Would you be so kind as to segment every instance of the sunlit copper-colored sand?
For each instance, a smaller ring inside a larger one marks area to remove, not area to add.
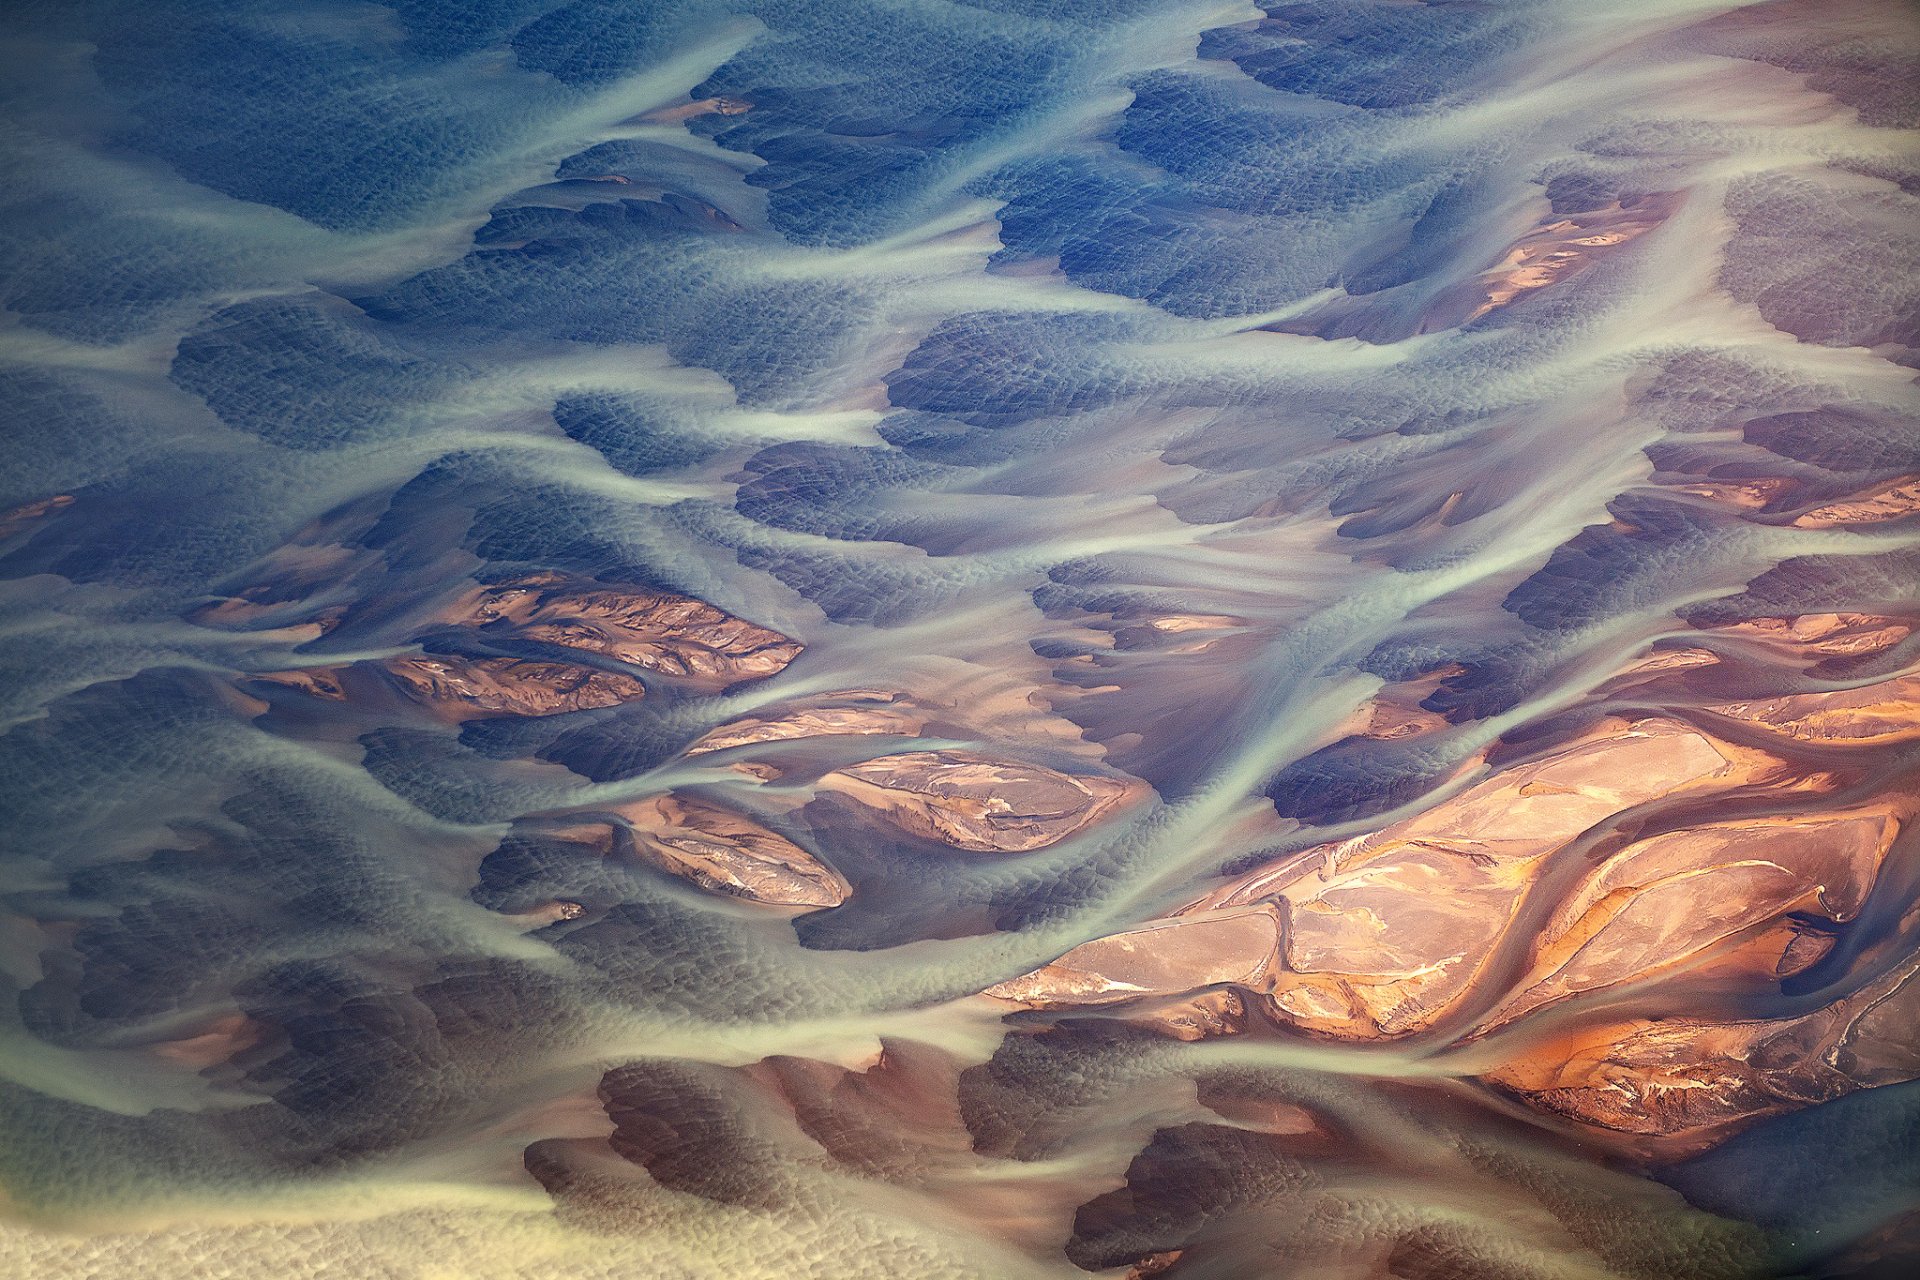
[[[910,752],[874,758],[825,776],[819,787],[844,794],[908,832],[965,850],[1008,853],[1024,852],[1049,846],[1099,821],[1134,790],[1125,783],[1105,777],[1066,774],[1044,766],[960,750]]]
[[[1576,1028],[1487,1073],[1485,1078],[1544,1109],[1589,1126],[1659,1141],[1661,1153],[1674,1156],[1709,1145],[1735,1128],[1766,1115],[1827,1101],[1858,1089],[1920,1078],[1920,1039],[1914,1032],[1920,1016],[1920,985],[1909,962],[1826,1007],[1798,1017],[1745,1021],[1681,1017],[1597,1022]]]
[[[1849,689],[1789,695],[1752,702],[1709,704],[1706,710],[1738,719],[1758,729],[1803,742],[1887,745],[1920,739],[1920,676],[1908,676]]]
[[[1541,861],[1596,824],[1637,804],[1690,791],[1731,787],[1779,771],[1776,759],[1715,740],[1677,721],[1647,720],[1611,726],[1533,763],[1504,771],[1423,813],[1367,836],[1299,854],[1247,875],[1177,912],[1172,922],[1130,935],[1124,954],[1183,947],[1181,934],[1249,906],[1275,913],[1279,924],[1262,931],[1208,925],[1210,967],[1201,981],[1182,981],[1182,961],[1168,962],[1158,983],[1134,983],[1139,990],[1165,993],[1225,981],[1224,971],[1273,974],[1266,988],[1278,1013],[1301,1028],[1338,1037],[1367,1039],[1422,1030],[1466,992],[1536,877]],[[1046,969],[991,993],[1031,1004],[1075,1002],[1110,954],[1080,948]],[[1112,939],[1086,945],[1106,949]]]
[[[349,684],[383,674],[401,694],[446,719],[456,721],[497,716],[541,716],[606,707],[641,699],[646,687],[634,676],[566,663],[498,657],[474,658],[449,655],[420,655],[340,668],[311,668],[260,677],[331,701],[350,698]]]
[[[1635,843],[1607,859],[1556,910],[1532,943],[1532,970],[1486,1021],[1500,1022],[1569,996],[1625,982],[1642,982],[1671,971],[1708,968],[1720,979],[1743,978],[1760,990],[1811,966],[1832,947],[1835,927],[1856,917],[1902,824],[1902,808],[1886,803],[1867,810],[1733,821],[1676,831]]]
[[[705,734],[686,750],[690,756],[751,745],[837,735],[914,735],[927,723],[928,714],[908,706],[868,705],[807,707],[738,719]]]
[[[1853,498],[1819,507],[1802,514],[1792,522],[1796,527],[1817,529],[1884,522],[1905,517],[1920,509],[1920,476],[1908,476],[1885,486]]]
[[[1882,652],[1906,640],[1914,628],[1907,620],[1884,616],[1852,613],[1811,613],[1798,615],[1757,617],[1708,629],[1705,634],[1759,642],[1787,654],[1827,657],[1855,657]]]
[[[74,500],[71,494],[58,494],[47,498],[22,504],[0,513],[0,540],[8,539],[30,528],[46,517],[71,505]]]
[[[806,850],[749,818],[720,805],[690,796],[669,792],[576,815],[579,820],[566,827],[546,827],[550,834],[589,845],[605,856],[628,850],[634,858],[710,891],[774,906],[819,908],[839,905],[851,892],[845,879]]]
[[[1610,202],[1603,207],[1552,219],[1510,246],[1499,263],[1437,305],[1427,323],[1432,328],[1471,322],[1520,298],[1572,278],[1621,245],[1639,237],[1661,225],[1679,204],[1677,193],[1657,193]]]
[[[542,573],[475,588],[441,611],[440,620],[606,656],[698,686],[720,687],[745,680],[763,679],[784,669],[804,648],[798,641],[734,616],[701,600],[649,589],[615,586],[555,573]]]
[[[202,1070],[230,1061],[237,1055],[261,1042],[267,1029],[244,1014],[234,1013],[216,1019],[188,1037],[155,1045],[152,1050],[158,1056],[186,1067]]]

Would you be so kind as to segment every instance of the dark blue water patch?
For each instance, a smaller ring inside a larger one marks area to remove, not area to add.
[[[145,210],[124,210],[75,194],[49,189],[28,176],[0,201],[0,219],[9,231],[0,241],[0,305],[30,327],[74,341],[97,344],[120,342],[154,328],[179,304],[231,283],[231,248],[213,234]]]
[[[238,304],[218,313],[183,338],[170,374],[175,384],[201,397],[222,422],[275,444],[306,451],[328,450],[374,436],[446,390],[462,370],[414,355],[336,298],[317,293]]]
[[[809,442],[793,442],[769,447],[749,459],[742,469],[749,478],[736,490],[736,509],[749,518],[771,526],[843,540],[916,542],[923,538],[933,522],[916,513],[913,493],[927,491],[951,470],[921,462],[896,449],[842,447]]]
[[[311,23],[281,4],[255,3],[236,13],[234,6],[185,3],[155,7],[102,6],[89,26],[95,71],[111,96],[136,122],[125,141],[168,162],[185,177],[228,195],[285,210],[332,230],[362,230],[393,224],[443,192],[462,168],[496,153],[509,132],[543,107],[541,81],[495,78],[486,97],[418,73],[375,9]]]
[[[1843,392],[1806,383],[1804,376],[1718,351],[1690,350],[1657,360],[1632,392],[1636,408],[1656,418],[1669,432],[1694,433],[1715,431],[1772,413],[1814,409],[1826,401],[1840,401]]]
[[[1658,1171],[1657,1176],[1701,1208],[1731,1218],[1760,1223],[1787,1241],[1794,1274],[1855,1275],[1859,1272],[1820,1270],[1820,1260],[1843,1250],[1853,1240],[1910,1211],[1920,1200],[1920,1084],[1907,1083],[1866,1090],[1805,1110],[1765,1120],[1705,1154]],[[1889,1270],[1887,1278],[1907,1273]]]
[[[563,485],[531,485],[483,502],[477,507],[467,544],[475,553],[502,566],[565,568],[612,583],[643,588],[662,588],[687,593],[679,577],[645,559],[622,533],[636,528],[620,518],[628,513],[614,500],[585,494]]]
[[[67,850],[67,832],[117,808],[116,802],[138,804],[144,796],[178,793],[204,767],[198,757],[212,731],[231,722],[231,712],[212,696],[203,675],[169,667],[90,685],[51,700],[39,718],[23,722],[0,734],[0,756],[8,762],[0,780],[0,809],[8,814],[4,841],[10,857],[41,859],[86,856],[86,851]]]
[[[615,585],[696,594],[680,572],[661,557],[644,550],[660,529],[659,512],[564,484],[532,482],[511,456],[456,452],[436,461],[394,492],[384,511],[358,542],[381,552],[398,573],[436,569],[449,549],[466,548],[490,563],[475,572],[482,581],[501,581],[523,571],[562,570]],[[356,621],[350,618],[339,634],[347,634]]]
[[[522,69],[546,73],[569,85],[592,86],[603,84],[664,60],[697,30],[684,4],[656,3],[637,5],[616,0],[575,0],[539,17],[516,31],[509,43]]]
[[[764,0],[753,8],[770,30],[693,90],[694,97],[725,96],[753,104],[744,115],[696,117],[688,126],[728,149],[753,153],[768,162],[747,180],[767,190],[769,215],[775,228],[801,244],[848,245],[881,235],[902,224],[930,183],[941,177],[963,150],[997,132],[1014,130],[1027,113],[1046,107],[1061,90],[1075,51],[1045,24],[987,15],[978,9],[902,8],[863,2],[828,10],[796,0]]]
[[[491,210],[487,220],[472,235],[477,249],[519,248],[532,241],[545,241],[550,251],[556,244],[589,242],[594,234],[594,222],[580,217],[581,211],[551,204],[508,204]],[[388,300],[364,299],[363,303],[371,311],[390,319],[425,318],[433,312],[421,304],[407,309],[404,293],[401,298]],[[662,205],[648,212],[664,216],[670,211]]]
[[[1377,125],[1353,114],[1293,109],[1261,99],[1215,77],[1159,70],[1132,81],[1134,95],[1115,132],[1115,143],[1127,154],[1149,162],[1180,180],[1179,190],[1213,207],[1282,220],[1310,215],[1322,218],[1349,213],[1370,201],[1426,178],[1437,190],[1444,180],[1435,164],[1421,165],[1411,152],[1367,158],[1383,134]],[[1408,216],[1416,214],[1430,195],[1409,205]]]
[[[816,1016],[823,1010],[819,994],[809,989],[806,971],[792,962],[797,955],[787,922],[776,917],[763,921],[741,920],[727,903],[683,901],[666,890],[650,893],[638,880],[626,899],[588,923],[544,931],[554,949],[581,967],[603,998],[624,1008],[688,1017],[706,1023]],[[775,932],[788,935],[784,948],[775,945]]]
[[[1412,681],[1449,667],[1461,668],[1446,675],[1418,705],[1457,724],[1489,718],[1519,705],[1550,679],[1553,654],[1549,641],[1537,633],[1523,633],[1519,626],[1502,629],[1492,622],[1469,632],[1453,634],[1416,624],[1378,644],[1358,665],[1358,669],[1392,683]]]
[[[1779,455],[1757,446],[1721,439],[1680,436],[1656,442],[1642,451],[1655,467],[1653,482],[1663,486],[1707,480],[1726,482],[1789,480],[1790,484],[1766,499],[1750,518],[1756,519],[1853,494],[1887,473],[1858,472],[1838,474],[1810,465],[1786,461]]]
[[[1320,470],[1329,513],[1342,519],[1335,532],[1343,538],[1380,539],[1422,526],[1429,540],[1446,541],[1434,526],[1449,528],[1498,511],[1516,498],[1530,471],[1512,462],[1519,450],[1509,433],[1495,429],[1490,428],[1449,438],[1436,434],[1419,435],[1389,451],[1363,447],[1348,450]]]
[[[1060,269],[1071,281],[1089,289],[1137,298],[1177,316],[1207,320],[1271,310],[1302,298],[1330,284],[1339,260],[1285,224],[1231,211],[1220,211],[1177,197],[1143,206],[1104,227],[1098,237],[1080,236],[1061,246]]]
[[[634,861],[630,837],[621,828],[613,827],[613,856],[598,848],[544,834],[535,824],[511,832],[479,865],[477,883],[470,895],[474,903],[504,913],[523,913],[559,901],[578,904],[589,921],[634,895],[636,885],[661,874]]]
[[[409,955],[365,953],[348,961],[298,961],[275,966],[235,988],[241,1009],[272,1033],[246,1067],[251,1090],[273,1097],[276,1112],[308,1129],[301,1142],[306,1167],[338,1165],[401,1146],[458,1122],[484,1093],[489,1078],[520,1056],[539,1053],[566,1035],[563,996],[552,980],[512,962],[471,960],[426,967]],[[535,1043],[534,1026],[544,1031],[545,1044]]]
[[[793,1203],[798,1189],[784,1168],[789,1158],[772,1127],[764,1123],[765,1106],[748,1079],[737,1071],[704,1063],[654,1059],[627,1064],[605,1074],[598,1090],[616,1124],[607,1144],[623,1159],[645,1169],[648,1180],[672,1191],[726,1205],[771,1212]]]
[[[1809,176],[1772,174],[1739,181],[1728,193],[1725,208],[1737,228],[1727,245],[1719,281],[1740,302],[1753,304],[1771,325],[1804,340],[1830,346],[1904,347],[1906,363],[1920,358],[1920,284],[1901,271],[1861,271],[1861,264],[1912,261],[1920,251],[1920,200],[1899,191],[1850,189]],[[1848,280],[1846,289],[1833,288],[1833,280]]]
[[[684,731],[662,724],[656,715],[610,715],[574,724],[533,753],[537,759],[562,766],[593,782],[609,782],[635,776],[666,764],[682,750],[690,737]],[[491,743],[476,733],[475,749],[488,752]]]
[[[637,140],[619,140],[600,144],[567,158],[556,168],[556,178],[563,182],[593,184],[602,196],[625,185],[640,184],[687,196],[726,214],[734,222],[756,223],[755,204],[742,189],[742,171],[738,164],[680,146]],[[488,234],[495,239],[510,229],[504,226]],[[610,179],[625,179],[625,184]]]
[[[1044,1160],[1069,1152],[1145,1079],[1167,1069],[1164,1060],[1180,1046],[1123,1020],[1074,1016],[1045,1029],[1006,1036],[987,1062],[964,1070],[959,1081],[959,1110],[980,1154],[1028,1162]]]
[[[943,321],[886,378],[891,403],[897,407],[947,416],[974,425],[996,425],[1023,417],[1070,413],[1100,407],[1148,388],[1147,378],[1104,357],[1101,347],[1130,337],[1131,325],[1107,317],[978,312]]]
[[[793,927],[802,947],[822,951],[872,951],[907,945],[918,941],[979,936],[995,931],[997,914],[990,906],[995,891],[977,854],[961,853],[942,843],[913,836],[879,822],[869,810],[828,792],[808,803],[797,815],[811,834],[803,842],[815,847],[850,884],[853,892],[843,905],[797,918]]]
[[[1178,10],[1180,6],[1164,0],[967,0],[966,7],[1020,18],[1093,27],[1108,26],[1162,9]],[[1058,33],[1058,38],[1073,39],[1072,33]]]
[[[1677,595],[1698,585],[1697,565],[1718,538],[1724,537],[1731,517],[1663,499],[1629,494],[1615,498],[1608,506],[1617,524],[1588,526],[1554,551],[1546,564],[1509,593],[1501,606],[1536,628],[1549,631],[1575,630],[1641,611],[1668,595]]]
[[[1146,300],[1180,315],[1213,317],[1273,308],[1324,286],[1342,273],[1355,236],[1330,236],[1327,227],[1364,217],[1382,223],[1375,240],[1399,223],[1411,225],[1447,180],[1437,159],[1423,161],[1404,149],[1383,150],[1377,126],[1357,113],[1288,104],[1214,77],[1160,70],[1138,77],[1112,137],[1118,153],[1104,147],[1015,161],[976,184],[981,193],[1002,199],[1002,262],[1058,257],[1062,270],[1079,284]]]
[[[407,47],[421,57],[436,60],[453,59],[501,45],[525,24],[562,5],[565,0],[466,0],[454,5],[441,0],[387,0],[385,7],[393,11],[405,28]]]
[[[440,821],[477,825],[503,821],[549,801],[551,793],[519,781],[498,762],[465,747],[451,732],[389,727],[369,732],[358,739],[363,751],[362,764],[369,776],[393,794]]]
[[[1383,741],[1371,738],[1343,739],[1285,766],[1268,782],[1265,791],[1280,814],[1310,826],[1332,825],[1377,815],[1416,801],[1456,771],[1464,750],[1447,735],[1414,741]]]
[[[1750,581],[1744,591],[1686,608],[1682,616],[1691,626],[1712,627],[1759,617],[1789,616],[1815,612],[1885,613],[1902,614],[1912,608],[1915,582],[1920,582],[1920,549],[1906,548],[1879,554],[1848,556],[1804,556],[1787,559]]]
[[[1103,242],[1112,228],[1125,224],[1143,197],[1161,186],[1161,179],[1151,168],[1101,150],[1091,150],[1026,157],[1003,166],[974,185],[980,194],[1006,202],[998,215],[1002,248],[995,253],[994,262],[1002,264],[1061,256],[1069,246]]]
[[[7,450],[7,464],[0,472],[0,511],[79,489],[121,473],[155,446],[148,428],[70,377],[56,373],[0,367],[0,436]],[[6,561],[0,560],[0,575],[16,576],[5,568]]]
[[[916,411],[891,413],[874,427],[877,435],[911,457],[933,463],[957,467],[992,467],[1018,456],[1023,448],[1022,432],[971,424],[950,416]]]
[[[1448,179],[1408,228],[1404,243],[1389,254],[1369,262],[1353,262],[1343,273],[1341,284],[1350,295],[1366,295],[1424,281],[1437,288],[1451,282],[1459,272],[1478,269],[1480,262],[1460,262],[1460,256],[1477,243],[1475,232],[1493,222],[1503,202],[1504,191],[1481,174],[1460,174]]]
[[[1199,57],[1234,62],[1248,75],[1276,90],[1322,98],[1371,110],[1394,110],[1420,106],[1468,92],[1499,56],[1518,47],[1526,27],[1525,11],[1466,0],[1429,0],[1414,5],[1377,0],[1322,0],[1313,4],[1261,1],[1264,19],[1202,33]]]
[[[683,363],[711,369],[731,381],[744,404],[776,404],[807,392],[815,378],[847,356],[872,313],[873,302],[857,280],[773,280],[758,276],[753,238],[688,200],[670,199],[596,202],[578,210],[526,207],[498,211],[479,241],[504,246],[472,252],[458,262],[430,270],[359,302],[373,317],[448,340],[489,341],[503,338],[596,344],[659,344]]]
[[[171,603],[158,606],[176,612],[180,596],[201,595],[272,547],[279,537],[277,526],[285,518],[287,498],[279,483],[255,488],[236,484],[233,454],[173,441],[171,454],[147,461],[135,474],[115,477],[77,489],[73,505],[44,522],[31,541],[0,558],[0,579],[50,572],[78,583],[104,583],[138,589],[172,588]]]
[[[1219,78],[1164,71],[1141,76],[1113,134],[1118,154],[1104,148],[1012,163],[977,184],[978,191],[1004,200],[1002,262],[1057,256],[1062,271],[1077,284],[1142,299],[1182,316],[1216,317],[1272,309],[1326,286],[1341,275],[1355,239],[1350,226],[1337,237],[1328,228],[1364,219],[1381,225],[1372,240],[1418,218],[1445,180],[1435,161],[1419,161],[1403,149],[1371,163],[1354,157],[1382,153],[1375,125],[1356,114],[1293,108],[1255,96]]]
[[[1920,421],[1914,417],[1872,408],[1835,405],[1807,411],[1778,414],[1747,421],[1743,438],[1780,456],[1806,462],[1831,472],[1888,474],[1920,469]]]
[[[642,397],[603,393],[565,397],[554,405],[554,421],[567,436],[598,451],[614,469],[629,476],[640,477],[685,470],[701,464],[722,451],[721,446],[692,429],[672,426],[669,406]]]
[[[1911,43],[1916,32],[1910,8],[1894,8],[1886,15],[1896,21],[1878,29],[1872,22],[1808,22],[1819,12],[1811,0],[1803,4],[1784,4],[1732,11],[1689,27],[1682,34],[1689,46],[1711,54],[1751,59],[1805,76],[1807,87],[1856,109],[1863,124],[1881,128],[1910,128],[1920,125],[1920,60]]]
[[[1323,1178],[1300,1161],[1286,1137],[1219,1124],[1191,1123],[1158,1130],[1127,1167],[1125,1187],[1088,1201],[1075,1214],[1073,1235],[1064,1248],[1069,1260],[1086,1271],[1099,1271],[1139,1262],[1159,1252],[1192,1250],[1204,1260],[1209,1236],[1216,1232],[1244,1239],[1254,1225],[1234,1223],[1242,1214],[1272,1219],[1290,1216],[1280,1210],[1309,1199]],[[1487,1280],[1525,1280],[1517,1273],[1476,1269]],[[1283,1249],[1270,1245],[1259,1252],[1279,1254]]]
[[[938,613],[949,605],[958,588],[923,560],[885,558],[755,543],[740,544],[736,552],[742,566],[765,572],[815,605],[830,621],[886,627],[900,626]]]
[[[403,914],[416,893],[343,818],[339,798],[287,773],[260,774],[256,786],[225,803],[221,821],[200,828],[194,847],[160,849],[139,860],[82,867],[69,876],[66,909],[43,909],[42,914],[82,921],[67,950],[49,952],[46,978],[22,995],[21,1011],[33,1033],[56,1044],[109,1044],[118,1032],[173,1013],[222,1003],[233,988],[283,953],[309,947],[339,950],[369,940]]]

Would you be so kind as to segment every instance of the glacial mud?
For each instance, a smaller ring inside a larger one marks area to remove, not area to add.
[[[833,2],[90,0],[13,5],[3,19],[0,387],[10,465],[0,480],[0,1209],[0,1261],[58,1277],[1275,1277],[1705,1280],[1903,1275],[1920,1261],[1920,406],[1919,21],[1895,0],[1455,0]]]

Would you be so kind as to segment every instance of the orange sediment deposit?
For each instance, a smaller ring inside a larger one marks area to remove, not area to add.
[[[1572,278],[1612,250],[1657,228],[1678,207],[1678,193],[1655,193],[1612,202],[1601,208],[1555,218],[1512,244],[1495,266],[1443,296],[1426,323],[1428,329],[1470,322],[1520,298]]]
[[[1676,491],[1745,510],[1757,510],[1767,506],[1793,486],[1793,481],[1785,478],[1770,477],[1741,481],[1714,481],[1696,482],[1675,486]]]
[[[582,821],[570,827],[545,829],[548,835],[589,844],[610,855],[622,844],[615,837],[615,825],[630,836],[632,855],[651,865],[714,892],[768,905],[819,908],[836,906],[845,901],[851,889],[843,877],[800,846],[736,812],[705,800],[669,793],[575,815]],[[611,815],[604,821],[598,820],[598,811]]]
[[[1016,853],[1047,847],[1096,823],[1140,788],[1107,777],[1066,774],[1044,766],[960,750],[909,752],[875,758],[823,776],[819,788],[844,794],[910,833],[970,851]]]
[[[1920,508],[1920,476],[1908,476],[1859,496],[1819,507],[1802,514],[1792,522],[1795,527],[1818,529],[1895,520],[1912,514]]]
[[[634,676],[566,663],[498,657],[417,655],[337,667],[323,667],[265,674],[255,678],[331,701],[352,700],[355,688],[365,679],[382,675],[406,698],[453,722],[505,716],[536,717],[611,706],[643,698],[646,687]]]
[[[778,674],[804,650],[800,642],[690,597],[638,587],[617,587],[556,573],[539,573],[471,590],[440,613],[439,620],[599,654],[691,684],[716,688]]]
[[[1755,701],[1711,704],[1704,710],[1739,720],[1759,730],[1808,744],[1859,745],[1888,745],[1920,739],[1920,675],[1910,675],[1848,689],[1788,695]]]
[[[1144,624],[1157,631],[1173,633],[1226,629],[1245,625],[1243,620],[1228,615],[1168,614],[1150,618]]]
[[[1175,1249],[1154,1252],[1149,1254],[1129,1269],[1124,1280],[1153,1280],[1168,1273],[1183,1257],[1185,1250]]]
[[[308,696],[329,701],[344,701],[349,696],[341,676],[351,668],[343,666],[331,666],[272,672],[258,673],[248,678],[255,682],[269,684],[293,690]]]
[[[995,987],[989,993],[1036,1008],[1105,1003],[1232,982],[1269,997],[1272,1015],[1303,1030],[1339,1039],[1372,1040],[1422,1031],[1469,993],[1550,856],[1597,825],[1636,806],[1789,778],[1783,762],[1769,754],[1720,741],[1676,720],[1614,720],[1540,759],[1503,770],[1420,814],[1363,837],[1294,854],[1245,875],[1153,925],[1085,944],[1038,971]]]
[[[470,658],[438,655],[391,659],[382,666],[413,700],[449,712],[464,720],[474,713],[489,715],[540,716],[616,705],[644,697],[645,686],[632,676],[569,664],[498,657]]]
[[[929,713],[905,705],[866,705],[805,707],[742,718],[716,728],[697,740],[685,753],[690,756],[755,744],[844,735],[885,735],[914,736],[927,724]]]
[[[1530,972],[1486,1022],[1496,1025],[1573,995],[1686,970],[1762,990],[1816,962],[1830,949],[1837,926],[1856,918],[1879,872],[1881,863],[1912,807],[1890,801],[1852,810],[1723,822],[1663,834],[1633,844],[1605,860],[1558,908],[1534,942]]]
[[[151,1052],[169,1061],[198,1070],[204,1070],[229,1061],[239,1054],[261,1042],[266,1034],[266,1027],[243,1014],[233,1013],[216,1019],[194,1035],[154,1045]]]
[[[1251,1013],[1246,995],[1232,987],[1221,987],[1157,1004],[1149,1004],[1128,1010],[1127,1020],[1134,1025],[1150,1029],[1170,1039],[1192,1042],[1245,1032]]]
[[[1345,735],[1384,740],[1416,736],[1446,727],[1449,723],[1444,715],[1420,705],[1448,681],[1467,674],[1466,668],[1458,664],[1448,664],[1413,679],[1384,685],[1342,725]]]
[[[1706,629],[1705,635],[1758,642],[1792,656],[1857,657],[1883,652],[1909,638],[1914,628],[1908,621],[1887,616],[1851,613],[1812,613],[1799,615],[1757,617]]]
[[[1155,639],[1157,651],[1173,654],[1199,653],[1211,649],[1227,635],[1242,631],[1247,625],[1244,619],[1226,615],[1174,613],[1150,617],[1113,628],[1116,640],[1125,642],[1142,633]]]
[[[250,631],[296,629],[299,639],[314,639],[335,629],[346,616],[356,596],[356,576],[381,564],[378,554],[332,540],[334,532],[318,521],[290,542],[269,552],[247,572],[253,584],[190,611],[186,616],[196,624],[218,629]]]
[[[1270,989],[1276,977],[1282,933],[1281,917],[1271,904],[1166,920],[1085,943],[1040,970],[988,988],[985,994],[1027,1007],[1098,1006],[1228,984],[1255,989]]]
[[[516,914],[513,918],[523,922],[528,929],[543,928],[556,923],[581,918],[586,912],[586,908],[580,903],[568,900],[556,900]]]
[[[1916,962],[1911,961],[1809,1015],[1771,1020],[1721,1021],[1685,1017],[1612,1021],[1575,1028],[1486,1073],[1484,1078],[1537,1107],[1588,1127],[1649,1140],[1657,1154],[1670,1157],[1703,1149],[1760,1117],[1828,1101],[1857,1090],[1920,1078],[1920,982],[1914,981]]]
[[[22,504],[0,513],[0,540],[12,538],[46,517],[71,505],[74,500],[73,495],[57,494],[47,498]]]
[[[1677,672],[1715,665],[1720,661],[1719,655],[1703,648],[1658,646],[1646,655],[1623,667],[1609,682],[1609,688],[1638,683]]]

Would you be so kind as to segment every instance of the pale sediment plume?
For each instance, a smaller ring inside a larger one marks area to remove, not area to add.
[[[1378,1276],[1409,1280],[1843,1280],[1920,1266],[1920,1017],[1920,524],[1918,22],[1896,0],[1126,3],[474,2],[16,5],[0,21],[9,193],[0,212],[0,670],[0,1271],[66,1280],[204,1276],[435,1280]]]

